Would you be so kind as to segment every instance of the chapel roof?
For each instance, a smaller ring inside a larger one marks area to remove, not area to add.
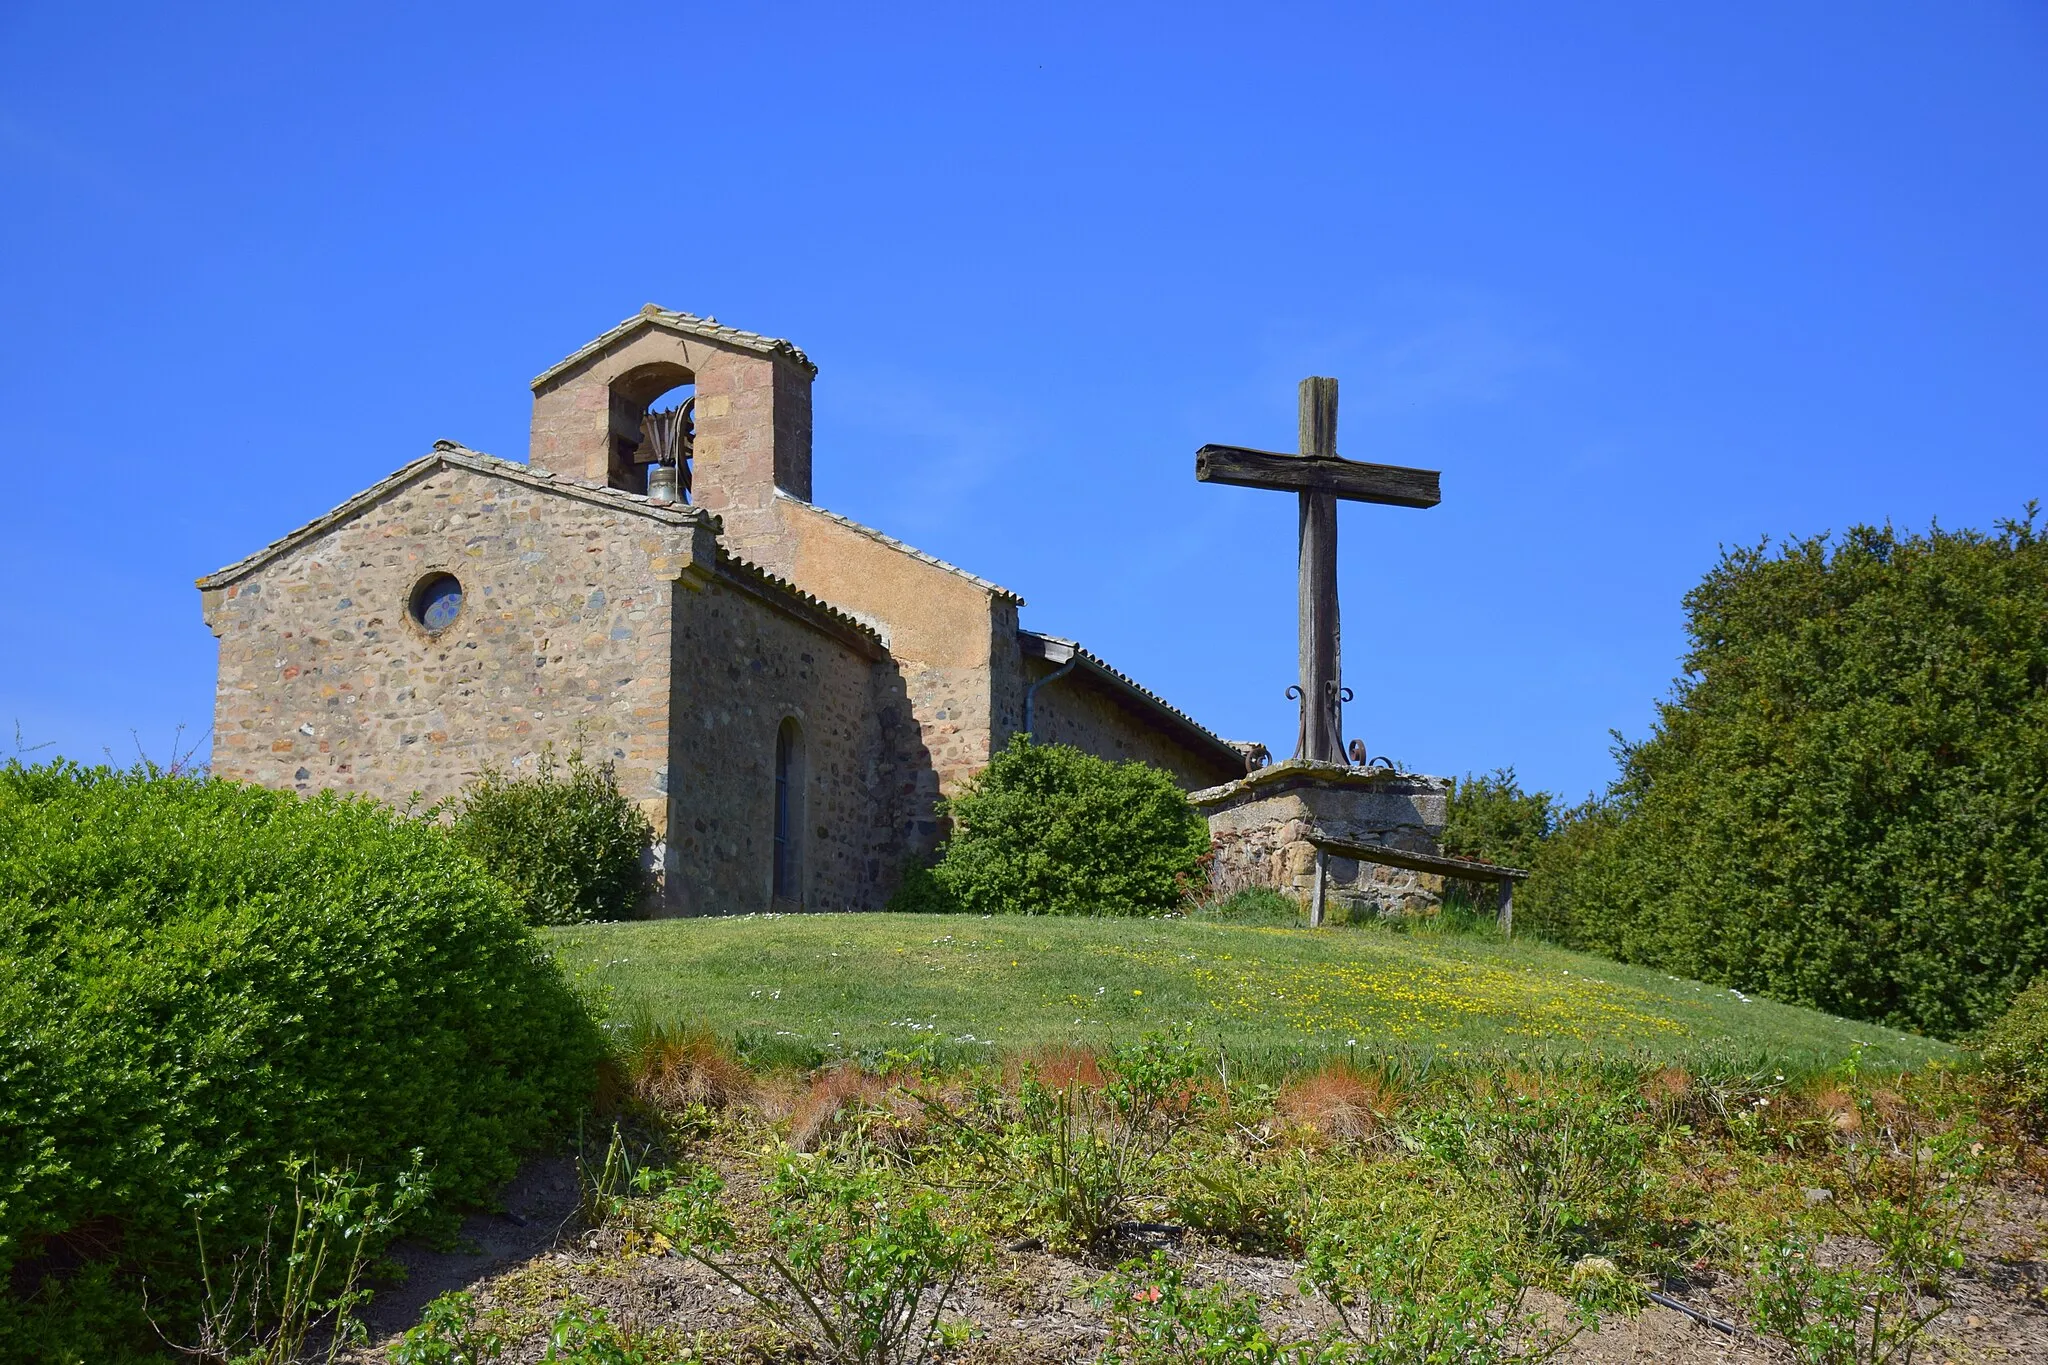
[[[721,544],[717,552],[718,569],[727,578],[778,607],[840,636],[874,660],[886,657],[887,646],[881,633],[872,626],[757,564],[731,554]]]
[[[1018,633],[1019,643],[1024,652],[1061,665],[1076,660],[1090,674],[1124,696],[1126,700],[1184,730],[1199,743],[1206,743],[1217,755],[1231,761],[1242,761],[1244,749],[1238,742],[1226,740],[1162,697],[1075,641],[1021,629]]]
[[[201,590],[223,587],[369,507],[397,489],[441,468],[460,468],[670,524],[687,526],[715,520],[709,513],[686,504],[655,504],[644,495],[587,483],[469,449],[453,441],[437,441],[431,451],[325,513],[236,562],[196,580]]]
[[[641,310],[582,346],[530,381],[535,390],[635,331],[650,327],[715,341],[737,348],[789,359],[815,377],[818,368],[801,349],[787,339],[775,338],[719,324],[714,317],[701,317],[647,303]]]

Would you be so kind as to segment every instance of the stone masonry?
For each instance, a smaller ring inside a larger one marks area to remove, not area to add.
[[[1221,896],[1246,887],[1268,887],[1305,902],[1313,895],[1316,849],[1307,836],[1314,831],[1357,844],[1376,844],[1420,854],[1436,854],[1448,811],[1450,780],[1295,760],[1263,768],[1237,781],[1191,794],[1191,800],[1209,819],[1212,837],[1211,887]],[[1442,902],[1443,879],[1437,875],[1341,857],[1328,857],[1325,868],[1326,904],[1357,913],[1410,913],[1432,910]]]

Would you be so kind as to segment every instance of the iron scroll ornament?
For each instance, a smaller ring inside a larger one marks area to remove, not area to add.
[[[1330,707],[1333,719],[1333,727],[1341,731],[1340,706],[1354,701],[1353,690],[1332,680],[1326,684],[1330,694]],[[1307,742],[1307,709],[1301,707],[1294,758],[1299,760],[1304,756]],[[1301,685],[1296,684],[1287,686],[1284,696],[1289,700],[1299,702],[1305,695]]]

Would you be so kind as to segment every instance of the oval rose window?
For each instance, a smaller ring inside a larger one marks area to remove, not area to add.
[[[430,632],[439,632],[454,624],[460,612],[463,598],[463,589],[458,579],[446,573],[429,576],[415,588],[409,610],[416,622]]]

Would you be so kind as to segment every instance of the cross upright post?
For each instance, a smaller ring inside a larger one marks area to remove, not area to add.
[[[1341,633],[1337,581],[1337,498],[1331,491],[1303,488],[1298,494],[1298,670],[1300,693],[1300,727],[1296,757],[1319,762],[1342,762],[1341,705]],[[1299,385],[1299,445],[1301,458],[1336,459],[1337,380],[1310,376]]]
[[[1337,531],[1336,503],[1341,499],[1419,508],[1435,506],[1440,500],[1439,471],[1344,460],[1336,454],[1337,380],[1323,376],[1302,379],[1299,391],[1298,452],[1289,454],[1210,444],[1196,452],[1197,481],[1298,492],[1298,686],[1288,690],[1298,697],[1301,712],[1295,758],[1328,763],[1344,763],[1341,708],[1345,698],[1340,678],[1341,639],[1336,569]]]

